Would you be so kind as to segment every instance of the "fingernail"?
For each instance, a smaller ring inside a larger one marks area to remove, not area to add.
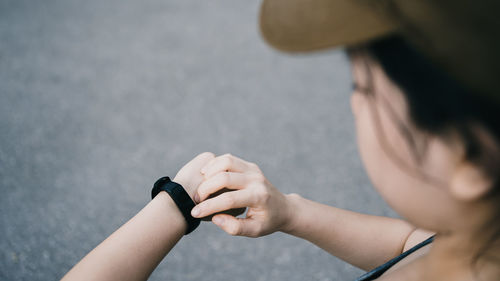
[[[200,197],[196,192],[194,196],[194,201],[197,203],[201,202],[200,201]]]
[[[195,208],[192,209],[191,214],[193,217],[196,217],[200,215],[201,211],[200,209],[195,207]]]
[[[200,172],[203,174],[207,173],[206,172],[206,169],[207,168],[203,167]]]
[[[218,216],[214,216],[216,217],[213,217],[213,223],[217,225],[222,225],[224,220],[224,219]]]

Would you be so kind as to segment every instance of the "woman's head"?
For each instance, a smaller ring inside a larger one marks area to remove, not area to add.
[[[356,117],[359,145],[363,160],[373,182],[388,202],[402,215],[418,226],[442,233],[473,230],[482,236],[479,241],[487,240],[486,247],[499,240],[500,198],[499,176],[500,166],[500,127],[496,123],[500,118],[500,84],[497,79],[500,72],[500,37],[498,36],[500,0],[471,1],[463,0],[423,0],[419,1],[391,0],[358,1],[354,0],[264,0],[261,7],[260,26],[264,39],[277,49],[288,52],[305,52],[342,46],[358,46],[350,49],[356,86],[352,100],[353,110]],[[477,252],[485,254],[484,248]],[[417,53],[406,42],[415,48]]]
[[[500,168],[500,127],[495,122],[500,119],[500,104],[471,92],[433,65],[398,36],[391,36],[352,48],[348,52],[352,60],[355,85],[352,104],[357,126],[359,147],[366,168],[374,184],[391,206],[417,226],[442,233],[475,230],[489,233],[485,239],[498,239],[499,230],[495,229],[500,213],[500,182],[498,172]]]

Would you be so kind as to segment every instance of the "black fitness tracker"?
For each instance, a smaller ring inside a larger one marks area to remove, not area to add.
[[[195,218],[191,216],[191,211],[195,205],[195,204],[189,195],[181,185],[175,182],[171,181],[169,177],[162,177],[156,181],[151,192],[152,200],[160,191],[166,191],[170,196],[173,200],[183,215],[186,221],[188,226],[185,234],[189,234],[191,232],[199,226],[201,220],[199,218]]]

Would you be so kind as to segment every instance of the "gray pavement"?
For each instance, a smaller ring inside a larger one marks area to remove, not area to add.
[[[292,56],[279,53],[267,46],[259,36],[257,25],[259,1],[239,0],[192,1],[150,0],[139,1],[119,0],[46,0],[42,1],[0,0],[0,280],[56,280],[101,241],[149,202],[150,187],[157,177],[175,174],[181,166],[200,152],[209,151],[219,154],[228,152],[259,164],[270,181],[284,193],[297,192],[308,198],[340,207],[372,214],[394,215],[372,189],[364,172],[356,150],[353,121],[349,106],[350,78],[348,63],[341,50],[310,55]],[[349,280],[362,272],[305,241],[279,233],[256,239],[231,237],[209,223],[204,223],[196,232],[182,239],[151,276],[152,280]]]

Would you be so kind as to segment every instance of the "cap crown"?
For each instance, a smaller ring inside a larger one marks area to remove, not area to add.
[[[261,9],[260,25],[263,36],[269,43],[278,49],[289,52],[302,52],[341,46],[348,46],[364,42],[394,32],[400,33],[418,50],[472,91],[484,94],[500,104],[500,83],[498,82],[500,74],[500,0],[494,0],[331,0],[264,0]]]

